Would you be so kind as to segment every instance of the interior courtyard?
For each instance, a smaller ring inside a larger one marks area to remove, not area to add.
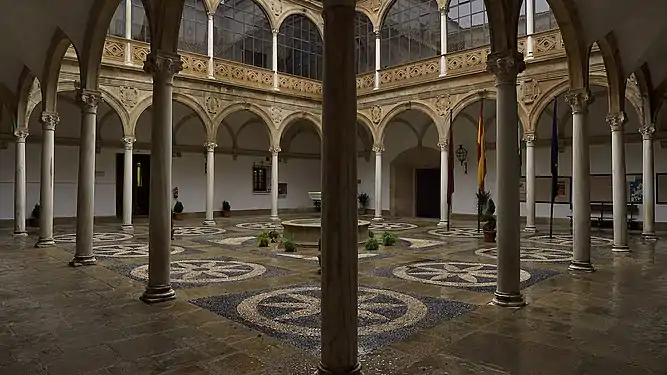
[[[663,241],[667,225],[667,112],[667,43],[666,3],[644,0],[633,6],[614,0],[591,4],[583,0],[231,0],[67,0],[69,7],[10,1],[1,4],[6,58],[0,78],[0,374],[222,374],[226,375],[311,374],[667,374],[667,246]],[[41,25],[29,32],[22,20]]]

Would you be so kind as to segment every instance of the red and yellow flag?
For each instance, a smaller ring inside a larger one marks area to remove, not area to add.
[[[478,188],[480,192],[483,192],[485,187],[484,184],[486,173],[486,153],[485,134],[483,113],[484,111],[484,100],[483,97],[480,101],[480,109],[478,122],[477,143],[478,172]]]

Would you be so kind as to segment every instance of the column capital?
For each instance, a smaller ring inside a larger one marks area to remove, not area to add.
[[[22,128],[14,130],[14,133],[13,133],[16,138],[16,142],[19,143],[25,143],[27,136],[28,138],[29,133],[28,129]]]
[[[654,134],[656,130],[655,126],[652,124],[639,128],[639,131],[642,136],[643,141],[644,140],[652,140],[654,136]]]
[[[47,130],[54,131],[60,119],[58,113],[54,112],[44,111],[41,114],[40,118],[40,122],[42,123],[43,130]]]
[[[76,94],[77,96],[77,101],[81,108],[82,112],[92,114],[96,114],[99,103],[103,100],[100,91],[84,89],[78,89]]]
[[[536,139],[536,135],[533,133],[526,133],[523,135],[523,139],[526,143],[526,145],[531,147],[534,146],[534,143]]]
[[[183,64],[180,55],[161,51],[152,51],[147,55],[143,70],[155,76],[160,76],[166,79],[172,79],[174,75],[183,69]]]
[[[277,29],[272,29],[272,34],[273,36],[277,36],[279,32],[279,30]]]
[[[121,139],[124,145],[124,149],[127,150],[132,150],[133,148],[133,144],[136,140],[135,137],[124,137]]]
[[[384,144],[376,144],[372,147],[372,151],[376,154],[381,154],[385,149],[383,145]]]
[[[281,150],[280,146],[272,146],[269,148],[269,152],[273,155],[278,155],[281,151]]]
[[[496,80],[496,85],[504,85],[508,84],[515,85],[517,76],[521,72],[526,69],[523,55],[517,51],[513,50],[509,50],[500,52],[489,54],[487,60],[486,70],[494,75]]]
[[[624,112],[621,112],[613,114],[608,114],[605,119],[609,125],[612,132],[623,131],[625,123],[627,122],[627,118]]]
[[[592,102],[592,97],[590,91],[587,89],[572,89],[567,92],[565,96],[565,101],[571,106],[573,114],[581,113],[585,113],[588,111],[588,107]]]
[[[444,152],[448,151],[449,145],[449,140],[441,140],[437,143],[437,147],[441,150],[439,151]]]
[[[214,142],[206,142],[204,145],[205,148],[207,152],[214,152],[215,149],[218,145]]]
[[[375,28],[373,31],[374,34],[376,38],[377,39],[381,38],[381,30],[379,28]]]
[[[448,4],[444,6],[439,7],[439,10],[441,14],[446,16],[449,10],[449,1]]]

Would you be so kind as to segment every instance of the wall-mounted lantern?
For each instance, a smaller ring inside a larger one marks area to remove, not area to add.
[[[457,147],[456,154],[457,159],[463,167],[464,168],[464,172],[466,175],[468,171],[467,158],[468,152],[465,147],[461,144]]]

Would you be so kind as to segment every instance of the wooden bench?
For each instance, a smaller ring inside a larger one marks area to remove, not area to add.
[[[605,223],[613,222],[613,203],[609,202],[595,202],[590,204],[590,219],[595,222],[598,228],[602,228]],[[629,229],[633,229],[636,225],[636,218],[639,214],[639,210],[637,205],[631,203],[626,205],[627,224]],[[570,223],[570,228],[572,228],[573,221],[573,217],[570,213],[568,216]]]

